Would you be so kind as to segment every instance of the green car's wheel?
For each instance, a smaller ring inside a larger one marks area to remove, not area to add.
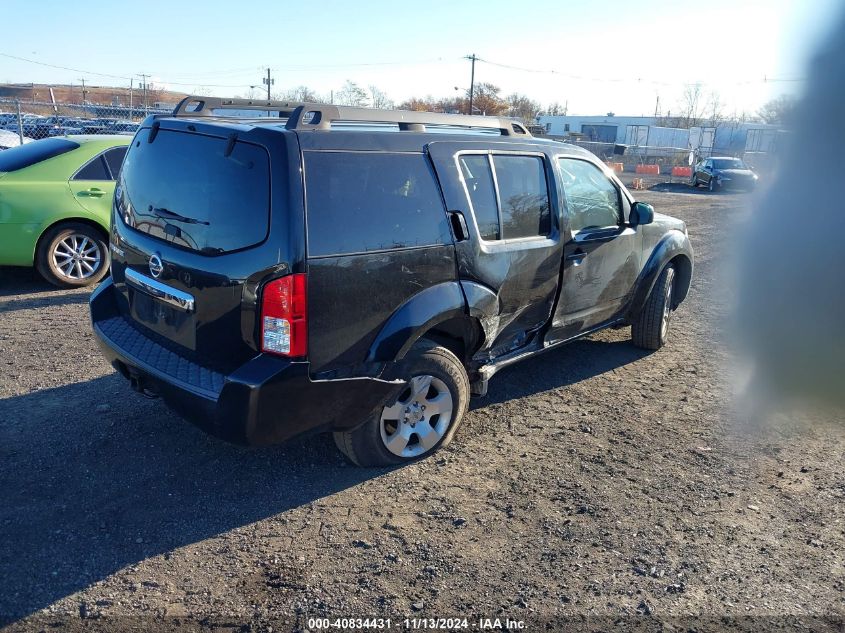
[[[108,249],[104,235],[88,225],[77,223],[63,223],[51,228],[40,241],[36,256],[36,266],[41,275],[48,281],[56,286],[69,288],[86,286],[100,281],[108,271],[109,263]]]

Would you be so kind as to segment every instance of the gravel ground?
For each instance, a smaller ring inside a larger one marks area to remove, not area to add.
[[[721,270],[729,249],[725,239],[748,216],[743,195],[695,193],[677,184],[641,193],[639,198],[687,221],[697,260],[691,296],[674,316],[669,347],[649,355],[629,344],[630,330],[608,331],[503,371],[492,380],[488,397],[476,400],[453,446],[427,461],[397,469],[357,469],[345,463],[327,436],[316,436],[271,449],[244,449],[213,440],[174,416],[161,403],[136,396],[99,356],[89,332],[86,291],[55,291],[27,270],[0,270],[0,622],[14,631],[96,623],[146,628],[177,624],[245,630],[307,628],[309,616],[446,617],[501,618],[548,626],[566,622],[631,623],[638,614],[669,621],[753,616],[748,626],[774,627],[785,616],[837,616],[845,612],[843,550],[845,429],[827,423],[803,429],[785,423],[764,432],[737,425],[732,411],[729,355],[722,329],[731,299],[731,285]]]

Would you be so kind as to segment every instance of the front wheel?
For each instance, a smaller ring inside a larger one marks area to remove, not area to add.
[[[708,190],[711,192],[715,192],[717,189],[717,185],[716,180],[712,177],[711,177],[708,184]]]
[[[662,271],[641,312],[632,324],[632,339],[635,346],[646,349],[657,350],[666,344],[668,337],[668,331],[672,308],[672,300],[675,272],[674,267],[670,264]]]
[[[451,351],[428,341],[424,341],[414,347],[402,363],[402,374],[408,381],[407,387],[355,430],[334,433],[334,439],[339,449],[357,466],[382,466],[406,463],[429,455],[450,442],[458,428],[468,407],[470,389],[469,380],[463,365]]]
[[[87,225],[79,223],[64,223],[51,228],[41,239],[36,255],[36,267],[40,274],[49,282],[59,287],[72,288],[90,285],[100,281],[107,273],[109,266],[108,250],[105,237],[97,230]]]

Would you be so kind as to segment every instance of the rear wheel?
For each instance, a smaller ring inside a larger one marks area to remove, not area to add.
[[[470,387],[466,371],[452,351],[425,340],[413,348],[402,364],[402,374],[408,381],[406,388],[363,424],[354,430],[334,433],[334,439],[339,449],[357,466],[380,466],[406,463],[429,455],[451,441],[468,407]]]
[[[105,237],[97,230],[87,225],[78,223],[64,223],[52,228],[42,237],[36,255],[36,268],[45,279],[56,286],[69,288],[86,286],[100,281],[108,271],[109,264],[108,251]]]
[[[672,308],[673,291],[675,272],[674,268],[670,263],[662,272],[651,292],[641,313],[632,324],[632,338],[634,345],[645,349],[658,350],[666,344],[668,337],[668,331]]]

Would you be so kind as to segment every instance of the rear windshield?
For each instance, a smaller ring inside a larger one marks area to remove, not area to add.
[[[242,249],[264,241],[269,230],[270,196],[269,157],[265,148],[238,140],[229,148],[230,139],[185,132],[162,130],[149,142],[151,129],[143,129],[138,133],[123,163],[115,201],[117,213],[126,225],[177,246],[207,254],[217,254]]]
[[[66,153],[79,147],[78,143],[67,139],[51,138],[36,141],[5,150],[0,155],[0,172],[13,172],[30,166],[47,159]]]

